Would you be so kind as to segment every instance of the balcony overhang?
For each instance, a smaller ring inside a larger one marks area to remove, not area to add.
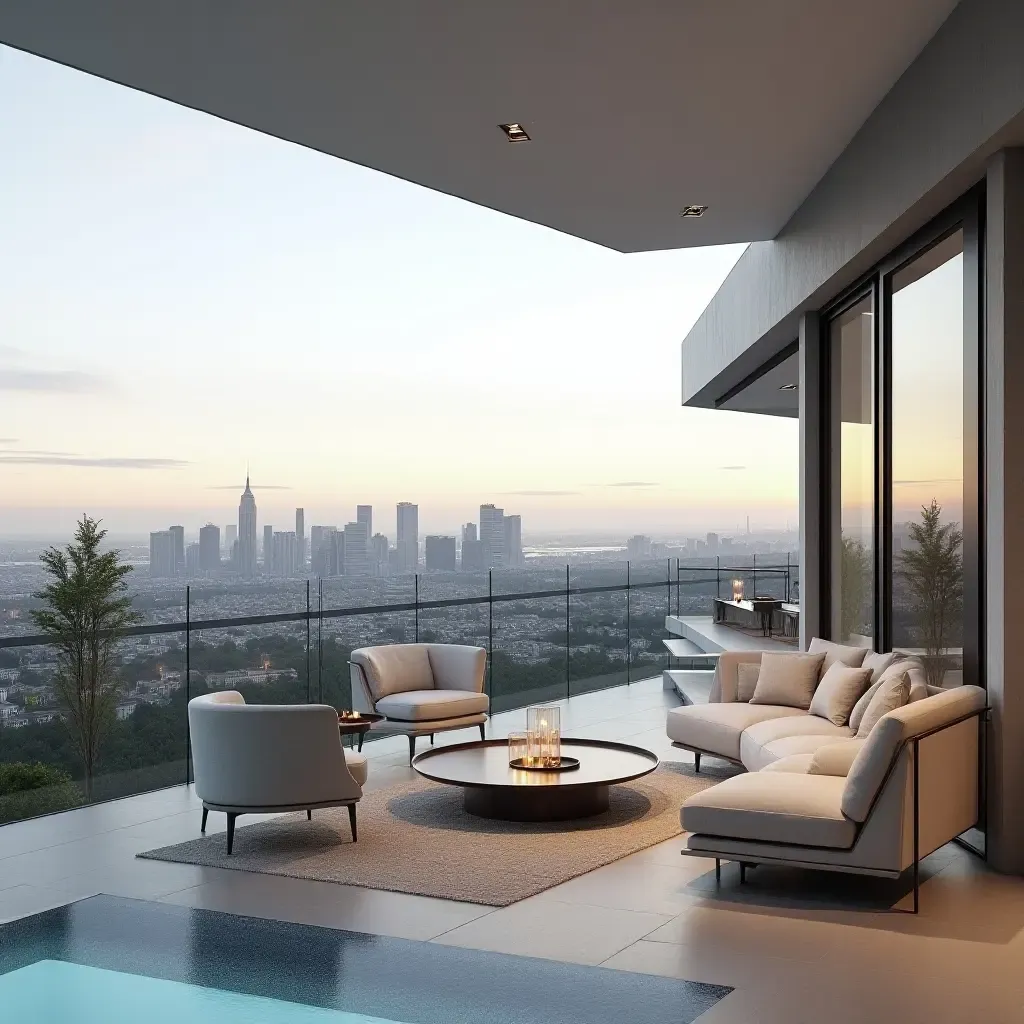
[[[137,3],[120,0],[6,0],[0,8],[0,40],[18,48],[248,127],[624,252],[773,239],[954,7],[956,0],[861,0],[856,5],[800,0],[607,4],[459,0],[443,4],[314,0],[291,4],[259,0],[183,0]],[[525,126],[531,141],[512,145],[498,126],[513,122]],[[702,217],[679,216],[689,203],[709,207]]]

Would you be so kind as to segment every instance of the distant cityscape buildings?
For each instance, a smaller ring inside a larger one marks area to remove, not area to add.
[[[415,571],[419,563],[418,550],[418,506],[408,502],[400,502],[397,506],[396,534],[397,568],[401,571]]]
[[[455,571],[457,567],[456,552],[456,538],[452,536],[441,536],[436,535],[425,538],[425,570],[430,571]]]
[[[199,530],[199,570],[207,572],[219,569],[221,560],[220,535],[220,529],[216,525],[208,524]]]

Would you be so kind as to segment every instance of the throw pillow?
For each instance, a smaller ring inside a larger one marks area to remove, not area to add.
[[[880,680],[876,690],[861,719],[857,733],[857,738],[866,738],[878,721],[887,713],[908,703],[910,687],[909,675],[905,673]]]
[[[872,684],[878,681],[885,670],[888,669],[896,657],[895,652],[888,652],[882,653],[870,652],[865,655],[860,667],[871,668],[871,680]]]
[[[830,721],[834,726],[846,726],[853,708],[868,686],[871,674],[870,669],[852,667],[836,662],[825,672],[814,694],[809,709],[810,713]]]
[[[882,672],[879,678],[871,684],[855,705],[849,719],[849,726],[856,734],[864,714],[880,683],[889,678],[898,678],[905,673],[905,666],[901,663],[894,662]]]
[[[854,738],[820,747],[813,753],[808,770],[808,774],[844,777],[849,775],[851,765],[863,746],[863,741]]]
[[[741,702],[749,702],[753,697],[760,672],[760,663],[743,662],[737,665],[737,678],[738,682],[737,695],[737,700]]]
[[[756,687],[750,703],[792,707],[808,710],[819,680],[820,669],[825,655],[806,653],[782,653],[766,652],[762,656]]]
[[[838,663],[853,667],[860,667],[868,650],[863,647],[844,645],[813,637],[808,648],[808,653],[815,654],[824,654],[824,660],[821,670],[822,677],[834,664]]]

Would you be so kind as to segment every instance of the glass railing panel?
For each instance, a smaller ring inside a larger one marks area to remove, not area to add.
[[[424,572],[419,575],[418,591],[420,606],[418,612],[418,637],[421,642],[464,644],[488,649],[489,641],[488,581],[486,573],[472,573]],[[473,601],[467,604],[456,604],[435,608],[428,607],[429,603],[438,601]]]
[[[630,680],[638,680],[658,675],[669,666],[668,652],[664,645],[666,615],[671,614],[673,594],[671,585],[674,563],[666,559],[630,561],[629,621],[630,633]]]
[[[331,576],[312,580],[313,603],[315,608],[318,585],[322,595],[323,609],[328,610],[364,608],[407,604],[413,605],[416,595],[416,573],[402,573],[382,576],[356,575]]]
[[[307,581],[303,578],[282,578],[264,576],[251,579],[213,579],[192,581],[189,585],[190,616],[193,623],[205,620],[283,614],[305,613],[307,606]],[[310,606],[315,610],[315,591],[311,586],[310,593]],[[185,621],[183,612],[179,621]]]
[[[569,635],[569,692],[573,695],[625,684],[628,680],[627,664],[628,612],[627,589],[627,569],[625,560],[570,566]]]
[[[713,612],[713,601],[721,589],[723,594],[728,588],[728,579],[725,580],[724,585],[720,584],[720,574],[714,558],[688,558],[679,560],[675,578],[674,610],[676,614],[685,617],[710,616]]]
[[[565,567],[541,566],[518,569],[494,569],[490,577],[494,598],[492,609],[492,650],[489,668],[489,681],[492,713],[565,698],[567,694],[567,665],[565,639]],[[535,598],[517,595],[556,591],[554,596]]]
[[[3,649],[1,690],[5,699],[0,705],[0,823],[184,783],[187,751],[184,637],[173,632],[118,640],[109,655],[109,668],[95,686],[81,689],[63,672],[56,648],[48,645]],[[97,715],[84,713],[92,703],[102,709]],[[82,693],[97,695],[83,700]]]
[[[208,629],[195,628],[191,631],[189,691],[191,698],[209,692],[232,690],[240,692],[249,704],[284,704],[307,703],[311,698],[312,651],[307,646],[307,621],[303,619],[266,624],[238,625]]]

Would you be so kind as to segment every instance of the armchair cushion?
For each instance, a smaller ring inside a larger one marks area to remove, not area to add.
[[[426,645],[412,644],[395,644],[360,649],[352,652],[351,659],[362,667],[373,698],[375,702],[389,695],[412,691],[433,689],[435,685]]]
[[[392,720],[407,721],[435,721],[488,712],[489,700],[486,694],[461,690],[430,689],[390,694],[376,701],[376,710]]]

